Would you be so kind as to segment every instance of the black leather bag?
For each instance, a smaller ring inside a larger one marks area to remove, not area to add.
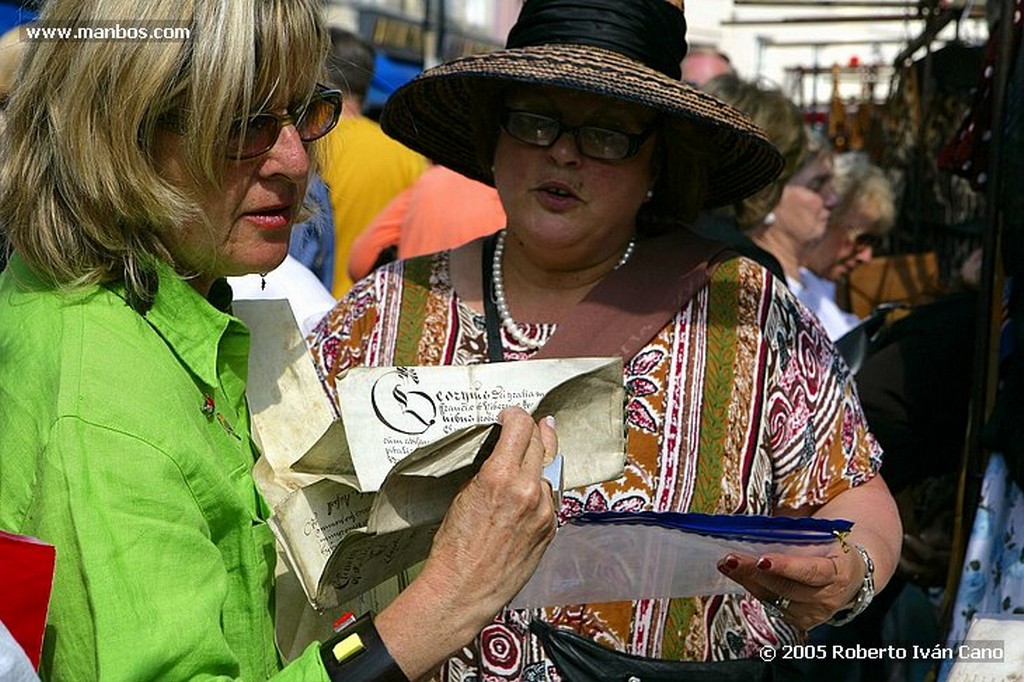
[[[533,620],[529,628],[540,640],[548,656],[553,662],[564,680],[571,682],[774,682],[772,666],[760,660],[752,659],[712,662],[676,661],[647,658],[613,651],[568,630],[558,628],[539,620]]]

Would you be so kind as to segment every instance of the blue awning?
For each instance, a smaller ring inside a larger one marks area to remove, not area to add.
[[[422,69],[422,64],[396,59],[385,54],[378,48],[375,60],[375,71],[364,106],[367,111],[378,110],[383,107],[388,97],[399,87],[418,75]]]
[[[12,2],[0,1],[0,35],[11,28],[18,25],[35,19],[37,15],[35,11],[27,8],[16,2]]]

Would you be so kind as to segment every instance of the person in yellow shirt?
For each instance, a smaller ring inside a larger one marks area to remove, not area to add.
[[[328,61],[329,77],[333,86],[344,92],[342,117],[337,126],[325,139],[321,176],[329,188],[334,217],[334,273],[332,294],[340,299],[353,285],[346,269],[351,246],[360,233],[391,199],[409,186],[428,166],[427,159],[384,134],[377,123],[362,114],[363,103],[374,71],[374,52],[372,47],[358,35],[334,26],[330,31],[332,48]]]

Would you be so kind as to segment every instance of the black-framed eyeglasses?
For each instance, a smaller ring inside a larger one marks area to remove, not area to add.
[[[271,150],[276,143],[282,128],[289,124],[294,125],[302,142],[311,142],[324,136],[334,128],[339,119],[342,106],[342,93],[338,90],[331,90],[318,85],[316,91],[299,112],[290,110],[284,114],[262,112],[247,118],[239,118],[232,122],[227,141],[227,158],[234,160],[244,160],[257,157]]]
[[[512,138],[529,145],[548,148],[552,146],[565,133],[572,133],[578,151],[583,155],[593,159],[610,161],[630,158],[638,153],[642,144],[655,130],[654,124],[636,135],[616,130],[592,126],[568,126],[558,119],[521,110],[505,109],[501,117],[501,126]]]

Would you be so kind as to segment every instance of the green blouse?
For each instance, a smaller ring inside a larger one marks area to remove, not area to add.
[[[216,284],[210,300],[221,299],[219,310],[166,268],[161,268],[155,305],[144,318],[126,305],[122,286],[104,286],[68,293],[43,283],[16,254],[0,277],[0,528],[34,536],[57,546],[57,566],[41,669],[44,679],[91,680],[147,680],[268,679],[282,668],[274,643],[272,593],[275,558],[273,537],[265,522],[269,512],[250,475],[256,454],[245,397],[250,332],[227,312],[231,294],[223,282]],[[278,677],[328,681],[315,643]]]

